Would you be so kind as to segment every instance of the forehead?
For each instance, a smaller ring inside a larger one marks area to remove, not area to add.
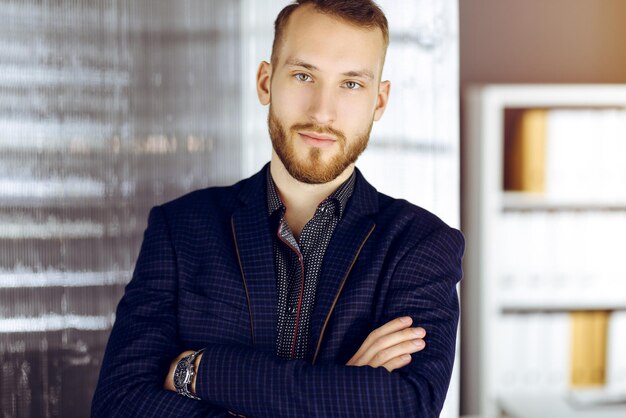
[[[335,69],[343,71],[351,71],[356,67],[369,69],[377,75],[382,69],[384,54],[384,42],[382,32],[379,27],[365,28],[319,12],[310,5],[305,5],[295,10],[289,19],[282,35],[282,42],[279,55],[279,65],[284,65],[288,58],[296,58],[322,68]]]

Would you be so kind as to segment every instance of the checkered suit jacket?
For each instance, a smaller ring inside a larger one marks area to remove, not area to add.
[[[403,200],[393,199],[374,190],[358,170],[354,192],[326,252],[311,320],[312,362],[276,358],[277,297],[271,237],[266,206],[265,168],[259,173],[230,187],[214,187],[197,191],[151,210],[135,272],[118,307],[116,320],[108,343],[92,405],[93,417],[230,417],[237,413],[249,417],[438,417],[451,379],[459,310],[455,286],[462,276],[461,261],[464,248],[463,235],[430,213]],[[390,373],[384,368],[344,366],[372,330],[404,314],[427,330],[426,348],[415,355],[409,364]],[[192,400],[161,388],[171,361],[182,351],[207,347],[198,370],[197,391],[202,401]]]

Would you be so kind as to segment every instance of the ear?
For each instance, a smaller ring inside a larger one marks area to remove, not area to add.
[[[263,105],[268,105],[270,101],[271,74],[272,70],[271,64],[265,61],[262,61],[257,72],[256,79],[257,94],[260,102]]]
[[[386,108],[388,102],[390,91],[390,81],[387,80],[380,83],[379,89],[377,97],[377,101],[374,116],[374,120],[377,121],[381,118]]]

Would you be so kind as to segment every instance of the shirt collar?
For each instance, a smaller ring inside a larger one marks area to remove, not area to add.
[[[351,176],[345,181],[331,194],[319,204],[316,213],[327,210],[332,207],[340,219],[342,218],[349,200],[353,192],[356,178],[356,170],[354,170]],[[266,169],[267,189],[267,199],[268,215],[271,215],[280,209],[285,209],[284,205],[279,196],[272,178],[269,164]]]

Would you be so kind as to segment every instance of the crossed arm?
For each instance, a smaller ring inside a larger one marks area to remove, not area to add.
[[[371,332],[356,353],[346,364],[346,366],[356,366],[385,367],[389,373],[407,364],[412,360],[410,354],[423,350],[425,344],[424,338],[426,333],[424,329],[420,327],[411,328],[412,317],[402,317],[391,321]],[[195,351],[185,351],[172,361],[169,372],[164,383],[164,389],[175,391],[173,380],[174,373],[177,363],[183,358],[193,353]],[[198,370],[202,357],[202,353],[195,359],[195,369]],[[196,393],[196,373],[192,381],[192,393]]]
[[[347,362],[345,366],[369,366],[374,368],[383,367],[389,372],[402,367],[411,361],[411,354],[422,350],[425,346],[424,338],[425,330],[420,327],[411,327],[412,317],[401,317],[391,321],[371,332],[354,356]],[[190,354],[194,351],[185,351],[172,361],[169,372],[164,383],[164,389],[176,392],[173,382],[174,373],[177,363],[184,357]],[[194,374],[191,386],[192,393],[197,394],[196,383],[198,374]],[[199,354],[195,362],[195,370],[199,370],[203,354]]]
[[[173,251],[162,208],[154,208],[151,213],[134,276],[118,308],[117,319],[108,345],[92,407],[92,416],[136,416],[232,417],[227,410],[253,417],[334,416],[408,416],[431,417],[438,416],[444,400],[452,368],[458,313],[458,304],[455,285],[460,278],[460,261],[463,249],[462,236],[456,231],[446,227],[436,231],[409,251],[395,268],[387,295],[385,310],[385,321],[409,315],[428,331],[428,348],[391,373],[383,366],[390,361],[377,356],[379,367],[374,367],[366,355],[373,350],[359,350],[347,365],[327,364],[313,366],[301,360],[283,360],[248,347],[217,344],[208,346],[199,365],[196,391],[203,401],[199,402],[162,389],[172,361],[187,347],[177,347],[176,294],[176,266]]]

